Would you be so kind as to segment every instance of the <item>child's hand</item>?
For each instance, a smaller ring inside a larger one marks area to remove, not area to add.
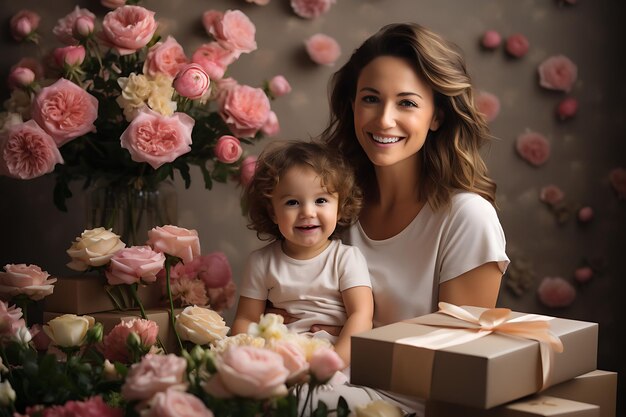
[[[265,309],[264,314],[274,314],[282,316],[284,320],[284,324],[289,324],[294,322],[298,320],[299,319],[289,314],[286,310],[273,307],[273,305],[272,304],[268,302]]]
[[[339,326],[325,325],[318,324],[311,326],[310,331],[314,333],[320,331],[325,331],[334,336],[339,336],[343,328],[343,326]]]

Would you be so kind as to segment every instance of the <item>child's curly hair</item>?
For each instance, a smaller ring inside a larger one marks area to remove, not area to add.
[[[277,226],[272,219],[272,208],[271,197],[281,177],[291,168],[295,166],[303,166],[312,168],[321,178],[322,184],[331,192],[338,193],[338,217],[337,226],[330,238],[337,239],[343,230],[355,222],[361,208],[362,200],[362,193],[356,182],[353,169],[344,160],[338,152],[332,152],[326,144],[314,141],[308,142],[292,140],[290,141],[276,141],[269,143],[257,160],[254,177],[245,189],[249,221],[248,228],[256,231],[259,239],[264,240],[280,240],[284,239]]]

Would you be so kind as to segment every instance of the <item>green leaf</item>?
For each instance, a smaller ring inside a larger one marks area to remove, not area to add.
[[[328,415],[328,407],[324,402],[320,400],[316,408],[313,412],[312,417],[327,417]]]
[[[350,414],[350,409],[347,402],[343,396],[340,396],[338,400],[336,412],[337,417],[348,417]]]
[[[205,164],[200,164],[199,166],[201,170],[203,177],[206,189],[211,190],[213,185],[213,181],[212,180],[210,171],[207,168]]]

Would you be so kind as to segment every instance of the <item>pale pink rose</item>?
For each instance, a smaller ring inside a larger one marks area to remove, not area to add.
[[[193,100],[196,99],[200,99],[206,95],[208,91],[210,83],[209,75],[206,73],[201,65],[195,63],[191,63],[182,67],[174,80],[173,85],[178,94]]]
[[[14,89],[20,87],[26,87],[32,84],[35,80],[35,74],[30,68],[22,67],[17,67],[12,69],[9,75],[8,80],[8,84],[11,89]]]
[[[577,216],[580,223],[587,223],[591,221],[594,217],[594,213],[592,208],[588,206],[586,206],[579,209]]]
[[[528,51],[530,45],[528,39],[523,35],[518,33],[512,35],[507,38],[505,48],[507,53],[511,56],[516,58],[520,58],[524,56]]]
[[[346,366],[344,362],[341,358],[332,348],[326,347],[321,347],[314,351],[309,361],[310,371],[317,381],[324,383],[328,381],[336,372],[341,370]]]
[[[209,300],[209,304],[211,308],[219,313],[225,310],[233,307],[236,299],[236,295],[237,289],[236,284],[231,280],[226,286],[218,288],[208,288],[207,292]]]
[[[223,18],[224,13],[217,10],[210,9],[204,12],[202,16],[202,24],[207,34],[214,36],[216,29],[215,27],[219,21]]]
[[[188,229],[171,225],[167,225],[160,227],[155,227],[148,232],[148,244],[152,246],[155,250],[169,255],[178,257],[182,259],[184,263],[191,262],[195,256],[200,255],[200,244],[197,231],[193,229]]]
[[[11,67],[12,72],[15,68],[22,67],[30,69],[35,75],[35,80],[41,80],[44,76],[44,68],[40,61],[36,59],[28,57],[26,57],[19,60],[16,64]]]
[[[233,136],[229,135],[223,135],[217,141],[214,149],[214,153],[218,161],[227,164],[231,164],[235,162],[239,159],[243,152],[239,139]]]
[[[492,122],[498,115],[500,111],[500,102],[497,96],[488,92],[482,91],[478,93],[475,101],[478,111],[484,115],[487,122]]]
[[[245,14],[239,10],[228,10],[221,16],[213,17],[212,25],[209,25],[208,30],[223,47],[234,52],[241,53],[248,53],[257,49],[257,45],[255,39],[255,34],[256,30],[255,26]]]
[[[95,15],[87,9],[79,8],[77,5],[74,10],[63,18],[59,19],[56,25],[53,29],[53,33],[57,38],[58,40],[67,45],[78,44],[78,40],[74,36],[74,28],[76,21],[79,17],[86,16],[95,21]]]
[[[493,30],[487,30],[483,35],[481,41],[481,45],[486,49],[491,49],[489,50],[495,49],[500,45],[502,40],[501,36],[497,31]]]
[[[539,197],[540,201],[541,201],[553,207],[558,205],[563,201],[565,196],[563,191],[557,186],[551,184],[541,188]]]
[[[130,152],[132,160],[136,162],[146,162],[156,169],[165,163],[171,162],[181,155],[188,153],[191,149],[192,140],[191,135],[195,120],[185,113],[177,112],[170,116],[164,116],[145,107],[140,109],[135,117],[120,137],[121,147],[126,149]]]
[[[192,394],[169,389],[165,391],[157,393],[151,401],[151,408],[140,415],[143,417],[213,417],[214,415],[212,411],[208,409],[200,399]]]
[[[115,9],[123,6],[126,4],[126,0],[102,0],[100,1],[101,5],[110,9]]]
[[[29,330],[32,336],[32,341],[35,348],[39,351],[45,351],[49,348],[51,341],[50,337],[44,332],[41,324],[33,324]]]
[[[22,317],[22,309],[13,305],[10,308],[7,303],[3,301],[0,301],[0,339],[4,336],[9,337],[13,337],[18,330],[26,325],[24,320]]]
[[[0,138],[0,173],[19,179],[30,179],[42,176],[53,171],[56,164],[64,162],[53,138],[47,133],[32,119],[26,122],[11,126],[8,130],[7,134]]]
[[[42,89],[33,102],[32,107],[32,117],[55,141],[58,147],[71,140],[95,130],[94,122],[98,115],[98,100],[93,96],[69,80],[62,78],[53,84]]]
[[[192,54],[192,62],[199,64],[205,71],[209,75],[210,79],[217,80],[221,79],[223,77],[227,67],[237,59],[237,55],[231,51],[222,47],[218,42],[211,42],[202,45]]]
[[[248,185],[252,180],[255,174],[257,160],[258,156],[252,155],[244,158],[241,164],[239,180],[244,187]]]
[[[126,55],[131,54],[142,48],[148,44],[152,38],[157,28],[157,24],[154,15],[155,13],[140,6],[129,5],[125,5],[114,10],[106,14],[102,22],[103,30],[103,40],[121,55]]]
[[[42,417],[72,417],[76,416],[85,417],[124,417],[124,410],[120,408],[111,407],[99,396],[95,396],[83,401],[68,401],[63,405],[55,405],[44,410],[41,414]]]
[[[15,296],[22,294],[33,300],[40,300],[53,293],[54,284],[58,280],[55,278],[50,278],[50,274],[36,265],[16,264],[8,264],[4,266],[5,272],[0,272],[0,298],[9,299]]]
[[[278,135],[280,132],[280,125],[276,113],[272,111],[270,111],[269,115],[267,120],[261,129],[261,132],[265,135],[271,137]]]
[[[226,255],[222,252],[213,252],[206,255],[197,257],[191,262],[191,266],[196,270],[197,276],[200,279],[204,282],[207,288],[218,288],[223,287],[229,283],[232,279],[232,272],[230,264]]]
[[[332,5],[335,4],[335,0],[291,0],[290,3],[293,10],[295,14],[303,18],[311,19],[316,18],[323,14],[327,13]]]
[[[333,38],[324,34],[319,33],[312,36],[305,41],[306,50],[311,60],[317,64],[331,66],[337,61],[341,54],[341,49],[337,41]]]
[[[180,300],[181,306],[191,306],[195,305],[200,306],[206,306],[210,303],[204,283],[204,282],[198,279],[192,279],[184,277],[171,282],[171,291],[173,299]]]
[[[304,352],[300,346],[295,343],[281,340],[276,343],[273,348],[283,359],[284,365],[290,372],[286,380],[291,383],[299,381],[305,376],[309,369],[309,365]]]
[[[164,42],[158,42],[150,48],[146,57],[143,68],[143,74],[154,77],[158,74],[164,74],[174,79],[179,71],[188,61],[185,55],[183,48],[172,36],[168,36]]]
[[[72,45],[60,48],[56,48],[53,52],[53,55],[55,62],[58,67],[62,68],[66,65],[71,67],[76,66],[80,66],[83,62],[85,58],[86,52],[85,48],[81,45]]]
[[[578,102],[575,98],[571,97],[567,97],[562,100],[557,106],[556,111],[557,115],[560,120],[565,120],[573,117],[576,115],[578,108]]]
[[[105,272],[107,280],[110,285],[127,284],[132,284],[141,282],[146,283],[156,282],[157,277],[157,273],[163,269],[165,260],[165,255],[160,252],[156,252],[149,246],[132,246],[118,251],[114,254],[106,271]]]
[[[157,392],[163,392],[168,389],[173,389],[185,391],[188,383],[184,380],[186,371],[187,363],[184,358],[171,354],[166,355],[154,354],[146,354],[140,362],[132,365],[120,392],[126,401],[138,400],[142,401],[151,399]]]
[[[275,97],[280,97],[290,93],[292,89],[289,83],[286,78],[282,75],[276,75],[269,81],[268,86],[270,93]]]
[[[569,306],[573,302],[576,297],[576,289],[567,281],[560,277],[545,277],[540,284],[537,291],[540,301],[548,307],[555,308],[560,308]]]
[[[613,188],[617,194],[619,199],[626,199],[626,169],[619,167],[614,169],[610,171],[609,176],[609,180]]]
[[[122,322],[116,325],[103,339],[103,354],[105,358],[111,361],[118,361],[124,363],[129,363],[132,358],[127,346],[127,341],[128,337],[132,332],[136,333],[140,340],[142,347],[149,348],[156,343],[159,329],[157,323],[151,320],[138,318]]]
[[[225,96],[220,108],[220,114],[233,133],[238,136],[243,137],[253,137],[263,126],[269,117],[270,109],[270,103],[268,98],[261,88],[255,88],[245,85],[236,85],[226,91]]]
[[[538,70],[540,79],[539,82],[541,86],[547,89],[569,92],[576,81],[577,77],[577,67],[570,59],[563,55],[556,55],[548,58],[539,65]]]
[[[548,159],[550,155],[550,145],[546,138],[540,133],[530,131],[519,135],[516,141],[516,149],[521,158],[525,160],[532,165],[539,166],[545,163]]]
[[[268,4],[269,4],[270,0],[245,0],[249,3],[252,3],[257,5],[264,6]]]
[[[584,266],[586,267],[581,267],[576,269],[574,272],[574,277],[577,282],[583,283],[587,282],[593,277],[594,273],[592,268],[588,266]]]
[[[227,390],[237,396],[256,399],[265,399],[287,393],[285,383],[290,371],[284,366],[282,357],[277,353],[266,349],[249,346],[233,346],[215,358],[215,364],[218,371],[217,375]]]
[[[72,31],[73,36],[77,39],[86,39],[90,37],[93,33],[95,28],[95,19],[90,16],[85,15],[83,16],[79,16],[75,21],[73,26]]]
[[[10,20],[10,27],[13,38],[18,41],[24,40],[26,38],[38,29],[41,17],[38,14],[32,11],[24,9],[16,13]]]

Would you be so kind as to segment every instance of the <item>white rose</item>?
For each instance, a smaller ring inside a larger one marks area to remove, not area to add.
[[[95,319],[90,316],[79,316],[72,314],[66,314],[50,320],[47,324],[42,327],[44,331],[52,341],[53,344],[62,347],[73,347],[82,345],[88,330],[95,324]]]
[[[283,323],[284,319],[282,316],[274,314],[265,314],[261,316],[258,324],[254,323],[250,324],[248,330],[248,334],[257,337],[261,337],[267,340],[280,340],[289,332],[287,328]]]
[[[125,243],[120,240],[120,236],[103,227],[99,227],[90,230],[86,230],[81,234],[67,251],[68,255],[72,258],[72,262],[68,263],[67,266],[72,269],[78,271],[85,271],[91,266],[102,266],[108,263],[113,255],[118,251],[126,246]]]
[[[377,400],[369,403],[363,407],[356,406],[356,417],[401,417],[404,415],[400,408],[387,402],[383,400]]]
[[[221,316],[216,312],[210,309],[196,306],[188,306],[176,317],[175,329],[182,340],[187,340],[199,345],[205,345],[224,338],[229,330]]]
[[[8,380],[4,380],[6,381],[0,383],[0,406],[6,407],[10,406],[14,402],[16,398],[16,394]]]

